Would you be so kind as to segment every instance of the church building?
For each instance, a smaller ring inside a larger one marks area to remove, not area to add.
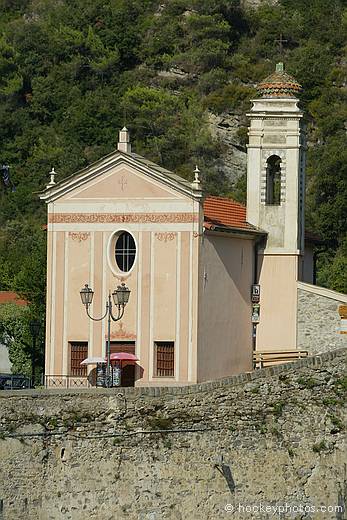
[[[108,294],[124,282],[131,292],[122,318],[110,326],[111,353],[123,352],[135,355],[138,360],[124,366],[124,384],[139,386],[187,385],[252,370],[253,349],[285,350],[297,348],[297,282],[312,272],[312,256],[304,252],[304,197],[305,141],[297,95],[301,86],[277,64],[276,72],[258,85],[260,97],[254,100],[250,114],[247,177],[247,207],[223,197],[203,197],[198,168],[192,183],[132,152],[129,133],[125,127],[120,131],[117,150],[88,167],[56,184],[53,170],[50,183],[40,197],[48,206],[47,316],[45,372],[48,386],[67,385],[70,377],[85,379],[89,368],[80,364],[85,358],[106,357],[107,320],[94,321],[88,317],[81,302],[80,291],[87,284],[95,292],[89,311],[94,318],[104,315]]]

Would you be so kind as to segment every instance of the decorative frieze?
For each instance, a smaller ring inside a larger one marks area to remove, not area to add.
[[[120,275],[113,274],[113,277],[121,283],[126,283],[129,278],[130,278],[131,274],[127,275],[128,276]]]
[[[176,232],[157,232],[156,234],[155,232],[155,236],[159,241],[163,241],[166,242],[174,240],[176,238],[177,234]]]
[[[80,242],[87,240],[90,236],[90,233],[88,232],[69,232],[69,236],[72,240]]]
[[[48,219],[49,223],[88,223],[92,224],[103,223],[115,223],[119,224],[126,223],[192,223],[198,221],[198,213],[193,213],[184,212],[180,213],[134,213],[126,214],[104,213],[52,213],[48,215]]]
[[[111,333],[110,337],[113,339],[132,340],[136,340],[136,334],[128,331],[124,328],[124,326],[122,322],[118,322],[119,326],[118,330]]]

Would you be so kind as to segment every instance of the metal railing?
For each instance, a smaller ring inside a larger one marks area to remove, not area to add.
[[[31,383],[30,378],[25,376],[8,374],[0,374],[0,390],[16,390],[27,389],[31,387]]]
[[[89,388],[95,386],[95,383],[88,378],[88,376],[61,375],[60,375],[45,375],[44,384],[45,388]]]

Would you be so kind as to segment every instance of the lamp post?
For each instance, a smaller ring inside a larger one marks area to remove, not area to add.
[[[39,321],[37,320],[31,320],[29,324],[31,334],[32,338],[31,362],[31,385],[33,389],[35,385],[35,358],[36,344],[36,340],[39,334],[41,325]]]
[[[106,303],[106,310],[104,315],[99,318],[96,318],[90,315],[89,309],[93,299],[94,292],[87,284],[81,289],[80,294],[82,303],[85,307],[88,317],[94,321],[102,321],[107,315],[108,319],[107,349],[106,387],[111,387],[110,368],[110,346],[111,324],[111,319],[116,322],[122,318],[124,314],[125,307],[129,300],[131,290],[123,283],[113,291],[111,299],[111,293],[110,291]],[[114,306],[117,308],[117,316],[114,316],[112,310],[113,305],[112,302],[113,297]]]

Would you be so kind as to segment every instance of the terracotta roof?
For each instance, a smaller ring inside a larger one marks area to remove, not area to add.
[[[231,199],[217,196],[210,196],[205,198],[203,205],[204,213],[204,227],[207,229],[212,229],[215,227],[220,227],[257,232],[261,232],[263,231],[257,228],[246,221],[246,206]],[[305,230],[305,241],[311,243],[318,245],[324,243],[321,237],[309,230]]]
[[[15,292],[7,291],[0,291],[0,304],[14,303],[21,306],[27,305],[27,302],[19,297]]]
[[[211,228],[211,225],[248,230],[253,230],[257,229],[246,221],[246,208],[244,205],[227,198],[215,196],[209,196],[204,201],[203,207],[204,211],[204,224],[206,228]]]
[[[269,76],[257,85],[257,89],[262,97],[293,97],[297,96],[302,89],[301,85],[295,80],[295,78],[285,72],[284,69],[283,63],[278,63],[276,66],[276,71]]]

